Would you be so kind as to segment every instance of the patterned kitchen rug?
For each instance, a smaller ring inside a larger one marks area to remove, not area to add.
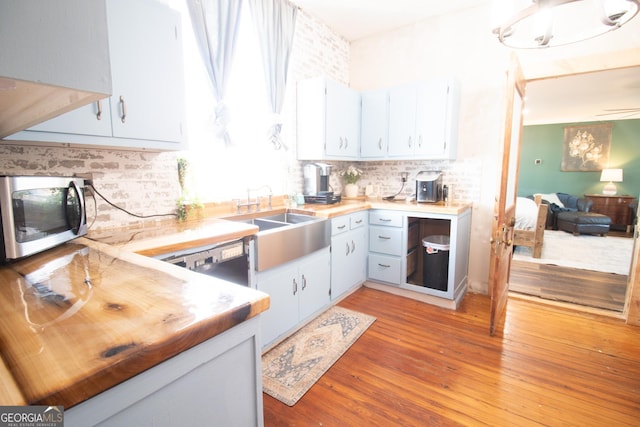
[[[336,306],[327,310],[298,331],[268,352],[262,357],[263,391],[291,407],[313,386],[313,385],[349,348],[366,330],[376,320],[375,317]]]

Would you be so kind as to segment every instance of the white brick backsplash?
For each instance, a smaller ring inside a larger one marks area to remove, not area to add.
[[[415,194],[415,177],[421,171],[441,171],[443,175],[443,184],[451,187],[450,200],[455,201],[464,201],[473,202],[478,201],[480,196],[481,168],[473,161],[434,161],[422,160],[420,161],[339,162],[327,162],[334,165],[330,182],[334,191],[338,192],[342,190],[343,183],[339,172],[352,164],[365,173],[358,183],[360,187],[360,195],[364,194],[365,187],[369,184],[380,187],[382,196],[394,195],[400,191],[402,187],[401,172],[408,172],[408,180],[398,197]]]
[[[93,174],[95,188],[111,202],[138,215],[155,215],[175,212],[176,201],[179,196],[179,186],[177,178],[176,153],[154,153],[125,151],[10,145],[0,145],[0,173],[12,175],[61,175],[68,176],[89,172]],[[92,229],[116,227],[138,223],[143,220],[128,215],[110,206],[96,195],[97,210],[92,197],[88,198],[87,210],[88,220]]]

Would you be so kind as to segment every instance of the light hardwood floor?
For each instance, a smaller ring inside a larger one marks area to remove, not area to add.
[[[558,425],[593,426],[640,426],[640,328],[626,325],[621,320],[556,308],[511,298],[506,309],[504,328],[493,337],[488,336],[489,297],[468,293],[457,312],[363,287],[341,302],[341,306],[376,316],[377,320],[307,393],[295,406],[289,407],[264,394],[265,426],[400,426],[481,425],[499,426]]]

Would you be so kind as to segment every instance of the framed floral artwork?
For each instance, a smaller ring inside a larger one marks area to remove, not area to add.
[[[613,125],[609,123],[593,124],[578,126],[565,126],[564,132],[563,154],[561,168],[562,171],[601,171],[608,164],[612,135],[612,129]]]

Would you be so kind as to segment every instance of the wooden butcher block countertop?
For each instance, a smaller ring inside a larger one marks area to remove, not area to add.
[[[434,203],[423,203],[399,201],[387,201],[380,199],[374,199],[370,200],[344,200],[338,203],[326,205],[318,204],[305,204],[292,210],[303,213],[311,213],[315,215],[330,218],[363,210],[374,209],[396,210],[426,214],[458,215],[471,208],[471,204],[462,202],[458,203],[445,204],[444,202]]]
[[[0,338],[2,386],[0,390],[1,404],[34,404],[61,405],[68,408],[87,399],[268,309],[269,296],[261,292],[220,280],[84,238],[80,238],[56,248],[0,268],[0,282],[3,288],[0,294]]]
[[[258,232],[258,226],[241,222],[230,221],[216,218],[205,218],[205,219],[183,222],[169,221],[147,226],[103,230],[98,232],[90,232],[88,237],[92,239],[118,247],[123,250],[149,256],[156,256],[203,246],[210,246],[227,241],[234,240],[249,236]]]

